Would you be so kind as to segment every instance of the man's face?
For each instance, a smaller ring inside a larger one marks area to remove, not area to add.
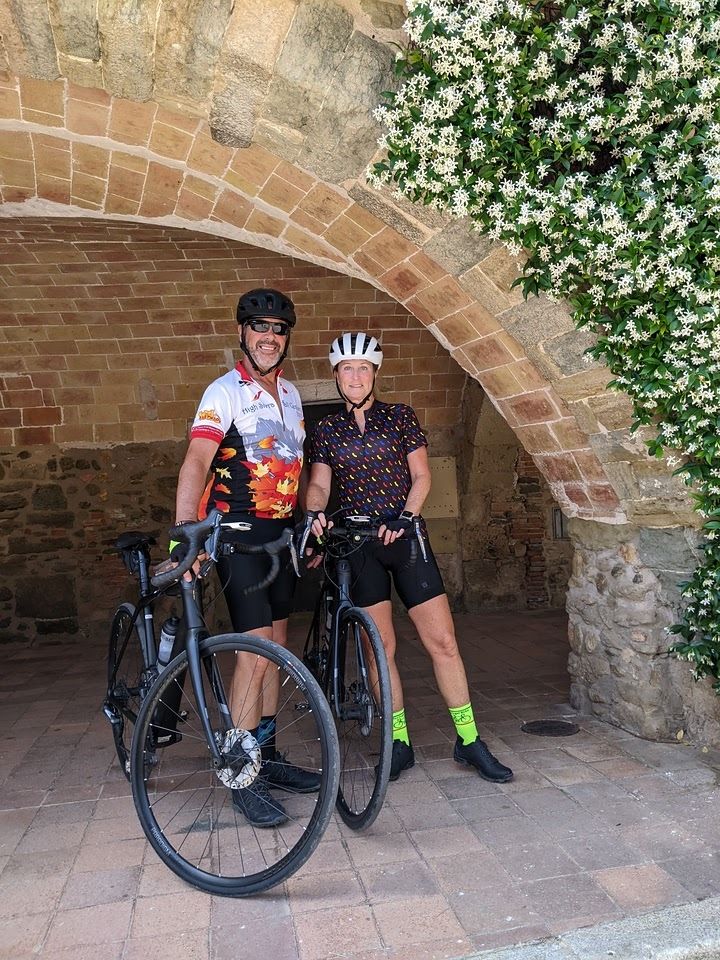
[[[260,317],[252,320],[244,325],[245,342],[247,349],[256,365],[262,370],[269,371],[279,360],[285,348],[289,328],[285,323],[274,318],[266,318]],[[275,332],[281,330],[285,332]]]
[[[342,360],[335,368],[335,375],[341,391],[351,402],[355,403],[359,402],[371,392],[374,384],[375,368],[373,364],[365,360]]]

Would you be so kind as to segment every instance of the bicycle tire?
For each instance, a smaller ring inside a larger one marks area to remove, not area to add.
[[[136,622],[129,637],[128,632],[135,617],[136,609],[133,604],[124,601],[115,611],[111,624],[108,657],[108,684],[105,708],[111,722],[115,747],[120,765],[126,777],[130,781],[130,764],[132,736],[143,698],[150,684]]]
[[[230,786],[220,780],[229,768],[216,771],[200,722],[192,684],[186,676],[182,691],[183,722],[181,739],[158,753],[156,765],[148,769],[142,763],[149,732],[164,698],[188,669],[186,651],[181,652],[164,670],[146,697],[137,722],[132,749],[132,789],[136,810],[146,837],[162,861],[183,880],[207,893],[238,898],[267,890],[298,871],[315,849],[330,820],[337,791],[339,769],[337,738],[329,707],[315,679],[293,654],[268,640],[244,634],[228,634],[204,639],[200,644],[204,694],[211,723],[219,743],[228,737],[247,733],[241,719],[254,707],[250,700],[235,706],[235,720],[229,719],[228,696],[238,654],[245,654],[253,669],[267,668],[277,673],[281,688],[276,715],[278,749],[287,747],[296,763],[321,775],[317,793],[284,793],[282,803],[289,819],[276,827],[253,826],[234,805]],[[250,751],[258,765],[243,767],[240,775],[249,777],[248,790],[262,773],[258,741]],[[264,672],[262,686],[254,701],[256,707],[272,674]]]
[[[387,659],[379,632],[372,618],[362,608],[350,607],[341,614],[337,641],[339,645],[339,683],[341,702],[332,704],[337,731],[340,753],[340,776],[336,805],[341,818],[351,829],[358,830],[370,826],[379,814],[386,794],[392,759],[392,694]],[[369,678],[363,677],[357,653],[357,645],[362,643]]]

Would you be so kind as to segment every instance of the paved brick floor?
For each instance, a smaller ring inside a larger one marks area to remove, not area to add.
[[[335,820],[307,866],[280,889],[249,900],[214,899],[183,885],[158,860],[142,838],[126,783],[115,762],[109,727],[100,712],[105,652],[100,646],[84,651],[88,662],[77,662],[77,643],[5,652],[0,690],[0,957],[16,960],[144,960],[148,957],[197,960],[328,960],[332,958],[407,960],[461,957],[720,893],[720,792],[716,786],[718,757],[684,744],[648,743],[587,717],[576,717],[581,733],[561,740],[530,736],[520,731],[521,721],[574,714],[567,703],[565,622],[562,614],[538,612],[457,619],[479,724],[493,751],[516,770],[513,783],[496,787],[455,765],[450,758],[454,731],[432,683],[428,662],[408,626],[401,627],[407,712],[418,763],[390,788],[380,819],[364,834],[354,834]]]

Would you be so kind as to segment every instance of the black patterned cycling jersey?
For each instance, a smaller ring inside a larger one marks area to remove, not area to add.
[[[231,520],[250,515],[270,519],[291,519],[297,500],[299,479],[303,461],[304,423],[302,406],[297,389],[278,374],[276,380],[282,411],[273,396],[248,374],[239,361],[235,368],[214,381],[205,391],[190,431],[191,438],[212,439],[219,445],[210,467],[211,477],[201,503],[200,516],[215,507]]]
[[[382,519],[396,518],[405,507],[406,499],[412,483],[406,456],[428,443],[413,409],[405,404],[389,404],[376,400],[365,414],[365,430],[361,433],[353,413],[343,410],[322,419],[313,434],[309,458],[311,463],[320,462],[330,466],[337,484],[340,506],[345,514],[360,514]]]

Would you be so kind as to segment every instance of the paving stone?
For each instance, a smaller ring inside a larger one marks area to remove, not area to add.
[[[165,932],[173,935],[179,932],[207,927],[210,916],[211,900],[205,893],[185,887],[185,892],[176,894],[153,896],[141,899],[136,902],[130,934],[132,938],[156,937]]]
[[[487,852],[487,848],[482,844],[477,835],[468,826],[460,825],[441,828],[436,828],[412,831],[410,835],[413,842],[420,852],[422,856],[428,859],[466,853],[474,849]]]
[[[112,903],[123,900],[134,899],[138,892],[138,882],[141,869],[138,866],[73,874],[67,881],[60,903],[61,910],[92,906],[104,903]]]
[[[664,860],[662,866],[667,873],[677,881],[696,898],[703,898],[717,895],[720,888],[720,855],[715,851],[707,851],[688,856]]]
[[[649,865],[616,867],[592,872],[592,877],[612,898],[624,910],[633,910],[665,906],[683,899],[687,892],[661,867],[655,863]]]
[[[333,906],[349,906],[366,903],[366,894],[352,869],[342,871],[317,873],[307,872],[302,875],[298,874],[286,880],[286,886],[290,908],[296,916],[305,912],[323,909]]]
[[[568,925],[577,926],[618,916],[620,912],[616,905],[589,875],[583,874],[530,882],[520,885],[520,890],[525,893],[534,909],[551,931],[556,932],[568,928]]]
[[[0,956],[5,960],[16,960],[38,956],[40,947],[52,916],[51,911],[47,911],[20,917],[0,918]]]
[[[514,879],[519,881],[540,879],[577,874],[583,869],[573,860],[556,844],[518,844],[507,848],[498,857],[502,864],[504,870]]]
[[[258,960],[258,958],[272,956],[272,960],[298,960],[298,947],[295,933],[291,919],[287,915],[259,920],[248,919],[233,925],[213,926],[210,932],[208,956],[213,960]],[[244,901],[233,901],[237,917],[243,917],[242,907]],[[180,957],[184,960],[185,954],[176,952],[175,954],[167,953],[167,960]],[[203,931],[197,931],[193,936],[204,937],[207,944],[207,934]]]
[[[47,943],[48,949],[68,948],[83,945],[123,940],[128,934],[132,909],[132,901],[110,903],[70,910],[61,910],[56,913],[49,930]]]
[[[209,960],[211,955],[208,935],[207,931],[189,931],[180,934],[176,937],[162,938],[129,939],[126,943],[122,956],[122,960],[146,960],[151,957],[155,960],[170,960],[180,957],[184,960]],[[236,952],[236,957],[246,956],[240,952]]]
[[[416,895],[433,895],[439,892],[438,883],[433,870],[423,863],[412,861],[405,861],[381,867],[370,867],[359,870],[360,880],[367,894],[368,901],[373,905],[386,900],[402,899]]]
[[[366,906],[359,906],[312,912],[296,918],[295,924],[300,960],[319,960],[326,957],[337,956],[379,949],[382,944],[371,908]]]
[[[373,910],[384,943],[389,946],[404,946],[421,942],[463,937],[465,931],[451,909],[446,898],[440,895],[410,897],[406,899],[375,904]]]
[[[102,869],[110,862],[116,867],[127,867],[141,864],[145,855],[146,841],[138,839],[128,840],[111,841],[106,844],[95,844],[83,843],[73,866],[73,870],[78,872]]]
[[[602,869],[606,867],[623,866],[652,859],[638,850],[632,848],[621,839],[623,832],[617,829],[612,832],[587,832],[577,836],[561,838],[558,842],[559,847],[573,859],[584,870]]]

